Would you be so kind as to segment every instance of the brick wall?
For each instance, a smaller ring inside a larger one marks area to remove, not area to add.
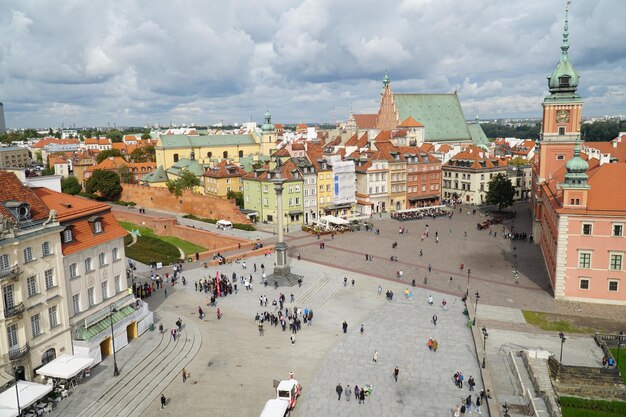
[[[164,217],[155,217],[135,212],[119,211],[114,208],[112,212],[115,218],[119,221],[124,221],[147,227],[153,229],[155,234],[163,236],[172,236],[195,243],[208,249],[208,251],[202,253],[202,258],[210,256],[219,251],[223,253],[230,250],[238,250],[240,244],[242,249],[252,248],[255,242],[248,240],[214,233],[177,224],[176,218]]]
[[[199,217],[214,219],[218,220],[223,219],[236,223],[251,224],[250,220],[240,211],[233,200],[227,200],[212,196],[193,194],[190,190],[185,190],[182,196],[178,197],[170,193],[167,188],[160,188],[136,185],[124,184],[122,193],[120,199],[124,201],[134,201],[139,207],[160,209],[166,208],[170,211],[185,214],[192,214]]]

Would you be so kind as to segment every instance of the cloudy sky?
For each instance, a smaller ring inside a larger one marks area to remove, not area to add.
[[[267,106],[276,122],[322,122],[347,119],[351,109],[356,113],[376,112],[382,78],[387,69],[395,92],[450,92],[457,90],[467,117],[540,117],[542,98],[547,94],[547,78],[558,62],[566,0],[106,0],[1,0],[0,5],[0,101],[4,102],[7,127],[139,125],[158,123],[201,123],[261,121]],[[585,100],[585,116],[626,113],[626,0],[574,0],[570,8],[570,56],[581,76],[580,93]]]

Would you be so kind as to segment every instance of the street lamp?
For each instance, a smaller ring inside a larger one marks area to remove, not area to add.
[[[18,379],[17,367],[14,367],[15,389],[16,387],[16,400],[17,404],[18,416],[21,415],[21,411],[19,399]]]
[[[471,273],[471,269],[468,268],[467,273],[467,285],[469,289],[470,277]]]
[[[620,350],[621,342],[622,342],[622,338],[624,334],[623,330],[620,330],[620,332],[618,336],[617,349],[617,355],[616,364],[619,369]]]
[[[477,312],[477,308],[478,302],[480,298],[479,292],[477,291],[476,290],[475,297],[475,309],[474,314],[473,325],[477,324],[476,323]]]
[[[488,337],[488,333],[486,328],[484,326],[482,329],[483,339],[484,337],[484,353],[482,365],[482,368],[485,369],[486,365],[486,341]]]
[[[116,360],[115,343],[113,325],[113,313],[115,313],[118,311],[113,303],[112,305],[109,305],[110,313],[110,323],[112,342],[113,355],[114,363],[114,376],[119,376],[119,371],[118,366]]]
[[[560,356],[559,365],[562,366],[563,347],[564,343],[565,342],[567,338],[563,333],[564,332],[560,332],[559,335],[559,336],[561,340]]]

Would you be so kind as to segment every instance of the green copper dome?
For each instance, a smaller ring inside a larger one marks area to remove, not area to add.
[[[565,165],[567,172],[564,177],[565,177],[565,184],[569,186],[586,186],[588,177],[586,172],[589,167],[588,163],[580,157],[581,148],[579,143],[577,142],[574,149],[574,155]]]
[[[569,60],[568,54],[569,46],[568,39],[569,35],[568,28],[568,8],[566,8],[566,12],[563,36],[563,42],[561,46],[562,53],[556,68],[552,74],[548,79],[549,89],[551,93],[567,93],[571,94],[575,92],[579,83],[579,75]]]
[[[265,132],[273,131],[275,130],[275,126],[271,123],[271,115],[268,110],[265,114],[264,116],[265,122],[261,127],[262,131]]]

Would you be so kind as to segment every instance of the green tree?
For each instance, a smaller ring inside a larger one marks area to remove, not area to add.
[[[85,188],[87,193],[92,194],[98,194],[106,200],[111,200],[116,198],[122,192],[120,177],[116,172],[105,170],[95,170],[92,176],[87,180]]]
[[[613,119],[615,120],[598,121],[591,123],[586,123],[582,125],[581,136],[584,141],[609,141],[617,137],[620,132],[626,131],[626,120],[621,120]]]
[[[35,153],[35,159],[39,164],[43,163],[42,152],[41,150],[37,150]]]
[[[497,174],[489,181],[488,190],[486,194],[485,201],[489,204],[497,205],[499,211],[502,211],[503,209],[512,205],[515,192],[515,190],[511,181],[505,174]]]
[[[120,177],[120,181],[127,184],[131,183],[131,181],[132,177],[131,172],[128,166],[124,164],[118,170],[118,174]]]
[[[77,178],[73,176],[63,178],[61,182],[62,192],[68,194],[75,195],[81,192],[82,188]]]
[[[109,150],[105,150],[100,152],[97,157],[96,162],[99,163],[110,157],[122,157],[122,154],[120,150],[116,149],[111,149]]]
[[[151,137],[150,130],[146,129],[147,130],[144,130],[141,136],[142,141],[143,140],[147,140],[151,139]]]
[[[168,180],[166,184],[168,189],[170,193],[180,197],[185,189],[189,189],[193,190],[194,187],[200,186],[201,183],[199,178],[194,175],[191,171],[185,170],[181,174],[176,180]]]
[[[151,162],[155,161],[155,149],[153,145],[149,145],[144,147],[134,149],[130,155],[130,159],[134,162]]]
[[[236,202],[237,206],[242,207],[244,206],[244,203],[243,192],[229,191],[227,194],[227,198],[230,199],[234,199]]]
[[[111,129],[106,133],[106,137],[110,139],[111,139],[111,141],[115,143],[124,141],[123,140],[123,133],[117,129]]]
[[[509,165],[514,166],[519,166],[530,165],[530,161],[519,156],[514,158],[513,158],[509,161]]]

